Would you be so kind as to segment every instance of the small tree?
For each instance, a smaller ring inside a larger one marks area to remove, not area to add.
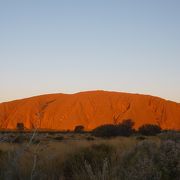
[[[23,131],[24,129],[24,123],[17,123],[16,128],[18,131]]]
[[[148,136],[154,136],[160,133],[161,133],[161,127],[157,125],[153,124],[144,124],[146,125],[141,125],[143,126],[139,127],[138,132],[143,135]]]
[[[79,125],[75,127],[74,132],[79,133],[83,133],[84,131],[84,126],[83,125]]]
[[[133,127],[135,123],[134,122],[133,120],[129,119],[125,120],[123,120],[122,123],[118,124],[118,134],[121,136],[128,136],[132,135],[132,134],[134,131]]]

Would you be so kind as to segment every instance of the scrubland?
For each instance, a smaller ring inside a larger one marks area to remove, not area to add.
[[[53,134],[49,133],[39,134],[37,132],[33,134],[15,133],[1,134],[0,153],[0,179],[5,180],[67,180],[116,180],[169,180],[171,179],[180,180],[180,134],[177,132],[164,132],[156,136],[150,136],[134,135],[130,137],[122,137],[104,138],[94,137],[89,133],[61,133]]]

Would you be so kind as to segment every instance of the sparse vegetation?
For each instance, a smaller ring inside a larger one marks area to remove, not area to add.
[[[12,139],[12,143],[22,143],[27,140],[27,137],[21,134],[18,135],[14,137],[16,138]]]
[[[93,174],[96,175],[103,169],[103,165],[104,161],[108,161],[109,162],[113,153],[113,149],[112,146],[105,144],[96,144],[94,145],[93,145],[89,148],[83,148],[78,151],[70,155],[64,163],[64,168],[63,170],[65,179],[84,179],[87,177],[87,179],[93,177]],[[90,176],[89,178],[88,177],[89,176]]]
[[[37,134],[32,140],[33,134],[20,133],[14,134],[0,134],[1,138],[0,149],[0,180],[25,180],[29,179],[34,180],[60,180],[58,179],[67,180],[102,180],[115,180],[119,179],[126,180],[179,180],[180,174],[180,149],[179,132],[171,131],[163,131],[157,136],[152,136],[136,135],[128,137],[119,136],[120,132],[118,132],[118,137],[108,139],[102,137],[107,137],[107,136],[93,137],[90,132],[81,134],[72,132],[66,133],[51,133],[49,136],[47,133]],[[129,121],[123,121],[123,123],[111,126],[104,126],[106,130],[102,130],[103,134],[105,132],[112,137],[112,129],[123,126],[124,129],[128,130],[128,135],[134,133],[133,126],[134,124]],[[106,131],[110,127],[110,131],[107,133]],[[16,139],[16,143],[11,142]]]
[[[163,141],[170,140],[176,142],[180,142],[180,132],[176,131],[171,131],[173,130],[169,131],[163,131],[158,135],[161,140]]]

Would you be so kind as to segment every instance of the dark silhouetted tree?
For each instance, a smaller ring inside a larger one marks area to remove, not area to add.
[[[24,130],[24,124],[22,123],[17,123],[16,128],[19,132],[20,131]]]
[[[148,136],[153,136],[158,134],[161,133],[161,127],[157,125],[153,124],[144,124],[146,125],[141,125],[143,126],[139,127],[138,132],[143,135]]]
[[[84,131],[84,126],[83,125],[79,125],[75,127],[74,132],[79,133],[83,133]]]
[[[118,136],[118,129],[116,125],[112,124],[105,124],[107,125],[102,125],[96,128],[92,131],[92,135],[99,137],[111,137]]]
[[[135,123],[134,122],[133,120],[129,119],[125,120],[123,120],[121,124],[120,122],[118,125],[118,135],[123,136],[128,136],[132,135],[134,131],[133,127]]]
[[[130,119],[126,120],[123,120],[122,123],[116,124],[110,124],[102,125],[96,128],[92,131],[92,134],[95,136],[103,137],[107,137],[124,136],[128,136],[132,135],[134,131],[133,126],[134,126],[134,122]]]

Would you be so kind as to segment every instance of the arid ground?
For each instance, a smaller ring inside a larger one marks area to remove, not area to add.
[[[90,133],[76,133],[72,132],[60,133],[37,133],[1,133],[0,137],[1,141],[0,146],[0,179],[15,180],[59,180],[63,179],[72,180],[115,180],[168,180],[172,179],[179,180],[180,174],[180,133],[173,131],[168,132],[163,132],[155,136],[143,136],[139,134],[133,135],[130,137],[117,137],[109,138],[95,137]]]

